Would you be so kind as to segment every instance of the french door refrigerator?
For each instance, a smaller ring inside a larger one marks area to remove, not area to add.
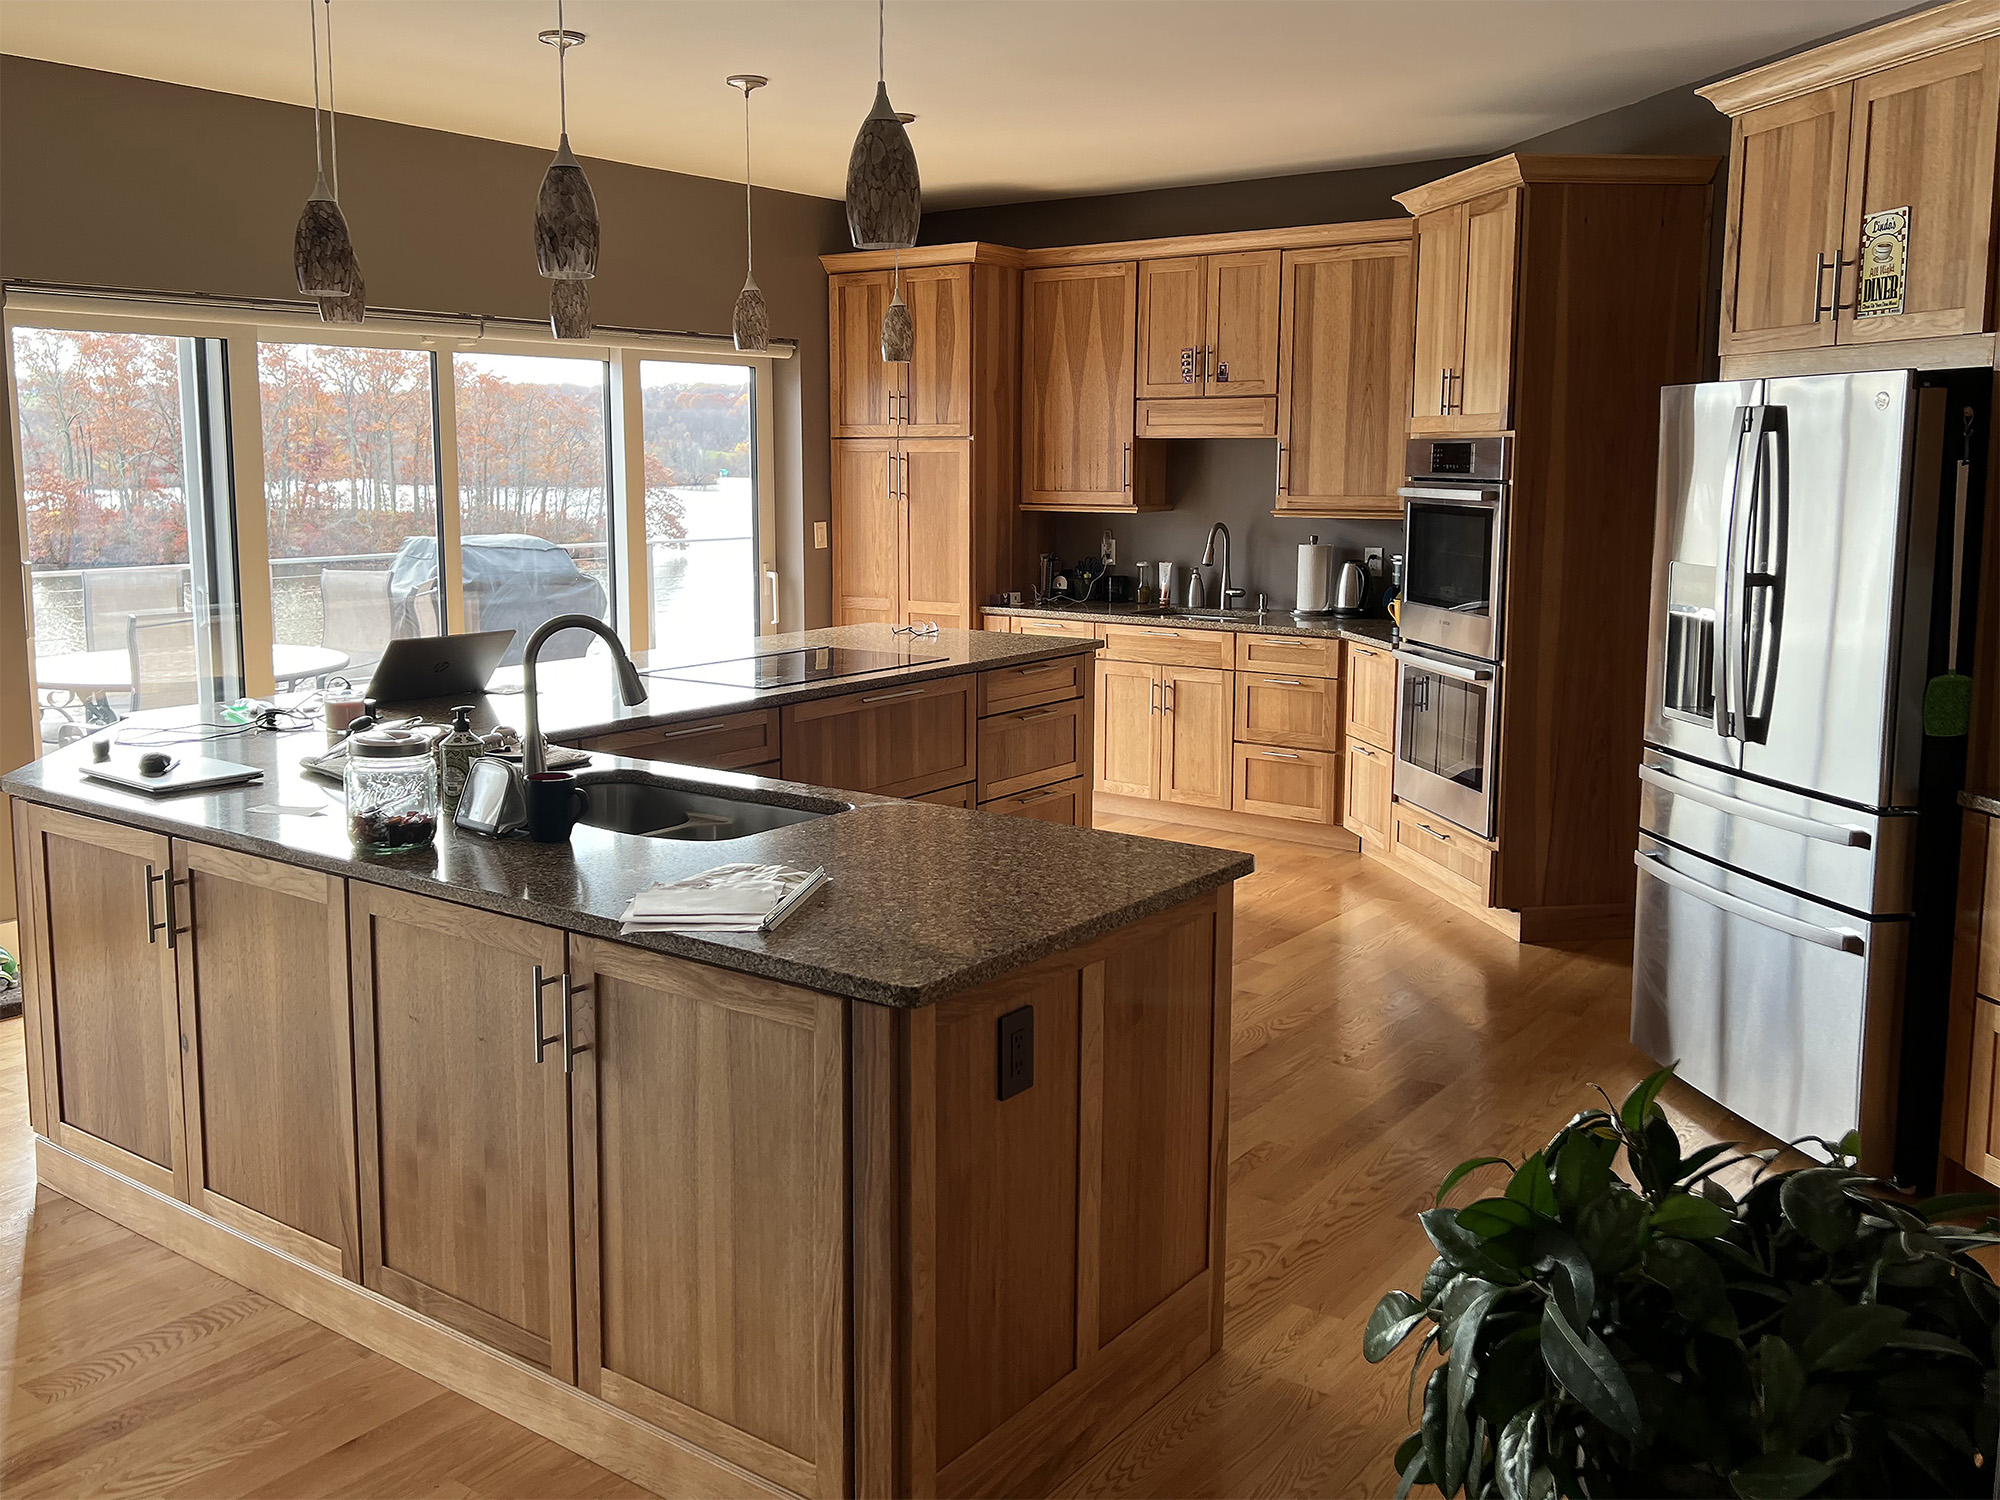
[[[1940,757],[1926,774],[1921,702],[1931,663],[1938,576],[1947,390],[1920,387],[1909,370],[1669,387],[1663,402],[1637,886],[1632,1041],[1696,1088],[1774,1136],[1838,1138],[1859,1127],[1865,1168],[1924,1181],[1935,1165],[1936,1103],[1900,1086],[1904,1069],[1919,1061],[1905,1045],[1905,1003],[1915,987],[1930,989],[1949,943],[1949,904],[1942,934],[1919,918],[1920,866],[1940,856],[1924,825],[1956,834],[1954,817],[1919,817],[1927,796],[1935,804]]]

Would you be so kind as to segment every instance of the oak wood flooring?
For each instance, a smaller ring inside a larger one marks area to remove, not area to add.
[[[1629,944],[1523,949],[1369,858],[1122,817],[1104,822],[1122,830],[1251,849],[1260,867],[1237,893],[1226,1348],[1059,1485],[1070,1496],[1337,1496],[1393,1493],[1388,1455],[1407,1429],[1404,1361],[1368,1367],[1358,1352],[1366,1315],[1383,1289],[1417,1284],[1431,1256],[1414,1218],[1450,1165],[1472,1154],[1518,1154],[1539,1145],[1600,1083],[1617,1098],[1650,1066],[1627,1042]],[[646,1493],[602,1468],[34,1184],[18,1020],[0,1024],[0,1486],[7,1496],[619,1497]],[[1678,1086],[1665,1099],[1689,1142],[1748,1134],[1742,1123]]]

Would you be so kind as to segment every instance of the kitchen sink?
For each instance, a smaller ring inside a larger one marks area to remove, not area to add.
[[[656,838],[696,841],[732,840],[850,810],[848,803],[824,802],[813,808],[790,807],[751,798],[691,790],[683,786],[641,779],[593,779],[586,774],[577,784],[588,794],[589,806],[579,822],[610,831]]]
[[[1161,619],[1184,619],[1229,622],[1239,622],[1253,624],[1271,615],[1283,613],[1279,611],[1189,609],[1171,606],[1156,611]]]

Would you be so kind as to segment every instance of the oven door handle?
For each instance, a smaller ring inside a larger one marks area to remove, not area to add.
[[[1503,496],[1497,487],[1482,487],[1448,488],[1411,485],[1398,488],[1396,492],[1402,498],[1453,504],[1467,508],[1486,509],[1498,507]]]
[[[1643,850],[1635,852],[1635,864],[1640,870],[1667,885],[1721,910],[1800,940],[1850,954],[1865,954],[1866,942],[1862,935],[1851,930],[1824,927],[1806,922],[1721,890],[1669,866],[1656,854]]]
[[[1467,667],[1441,662],[1431,658],[1396,649],[1391,654],[1399,661],[1418,669],[1465,682],[1486,682],[1492,680],[1494,674],[1491,670]]]

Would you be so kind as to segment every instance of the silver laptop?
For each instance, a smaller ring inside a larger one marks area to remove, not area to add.
[[[460,698],[483,693],[513,639],[515,631],[506,629],[462,634],[393,639],[376,665],[365,694],[383,705],[447,697]]]

